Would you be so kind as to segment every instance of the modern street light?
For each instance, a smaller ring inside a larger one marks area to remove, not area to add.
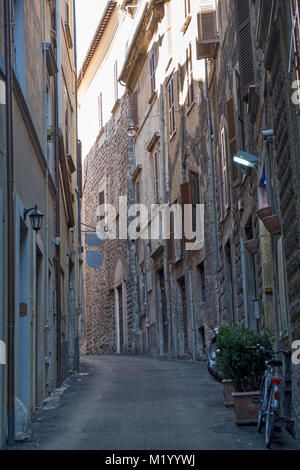
[[[29,213],[32,213],[29,215],[31,222],[32,228],[36,233],[39,232],[42,226],[43,219],[44,215],[39,211],[37,206],[36,204],[33,208],[29,209],[24,208],[24,221]]]
[[[233,157],[233,161],[239,165],[254,169],[257,168],[258,164],[261,160],[257,157],[255,155],[251,154],[241,151],[240,151]]]

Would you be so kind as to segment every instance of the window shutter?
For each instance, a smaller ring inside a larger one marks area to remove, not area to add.
[[[132,115],[132,119],[135,129],[138,129],[138,96],[137,91],[136,91],[132,93],[131,98]]]
[[[232,169],[232,175],[233,183],[238,180],[238,167],[233,162],[233,158],[236,154],[238,149],[237,134],[236,117],[233,96],[227,101],[227,116],[229,136],[229,143],[230,157]]]
[[[216,7],[215,0],[202,0],[200,3],[200,7],[197,16],[198,28],[197,51],[197,60],[213,57],[216,44],[219,42],[219,37],[217,29],[217,22]]]
[[[250,9],[249,0],[235,0],[236,16],[238,35],[239,60],[240,64],[241,90],[242,97],[245,97],[248,93],[248,89],[250,85],[255,83],[255,78],[254,61],[252,39],[250,15]]]

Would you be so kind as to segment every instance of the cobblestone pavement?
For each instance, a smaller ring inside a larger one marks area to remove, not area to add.
[[[223,403],[222,386],[213,380],[207,372],[205,364],[186,361],[178,361],[155,359],[147,357],[103,356],[86,356],[81,359],[81,371],[70,378],[64,393],[59,393],[46,402],[44,408],[36,413],[33,422],[33,441],[16,445],[16,449],[63,450],[206,450],[265,450],[263,435],[259,435],[254,426],[238,427],[234,424],[234,413],[232,409],[225,409]],[[273,449],[296,449],[295,441],[284,431],[277,434]]]

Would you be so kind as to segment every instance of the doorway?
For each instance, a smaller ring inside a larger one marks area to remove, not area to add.
[[[163,351],[165,354],[168,353],[168,318],[167,314],[166,297],[165,282],[164,275],[164,271],[162,268],[158,273],[160,296],[161,313],[162,327]]]

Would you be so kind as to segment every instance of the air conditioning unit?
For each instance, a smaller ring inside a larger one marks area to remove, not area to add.
[[[209,58],[209,59],[214,57],[216,53],[219,43],[219,37],[217,25],[217,19],[216,4],[215,0],[204,0],[200,2],[199,10],[197,14],[198,32],[198,36],[196,41],[197,49],[197,60]]]

